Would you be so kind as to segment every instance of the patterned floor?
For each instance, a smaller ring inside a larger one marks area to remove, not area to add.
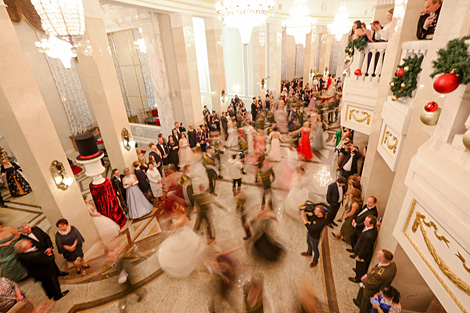
[[[156,252],[161,242],[167,237],[168,233],[162,231],[156,208],[152,213],[141,219],[128,222],[119,237],[120,246],[125,249],[130,247],[136,257],[133,259],[135,280],[132,290],[122,288],[116,282],[119,273],[116,267],[109,266],[102,257],[89,260],[91,268],[80,275],[73,273],[61,280],[62,289],[70,289],[70,294],[62,300],[52,303],[48,312],[208,312],[207,306],[213,295],[215,288],[202,267],[185,279],[174,279],[164,274],[159,267]],[[233,253],[239,262],[239,284],[231,295],[236,304],[234,310],[223,304],[216,312],[241,312],[241,287],[245,280],[249,279],[253,276],[264,277],[266,312],[292,312],[298,301],[298,283],[304,280],[312,282],[318,296],[324,304],[326,312],[357,312],[351,300],[357,291],[357,286],[347,280],[354,263],[345,251],[346,245],[330,236],[330,228],[326,229],[321,244],[321,257],[319,266],[314,269],[308,267],[310,261],[299,255],[305,248],[305,229],[301,223],[283,215],[282,202],[287,193],[278,189],[274,191],[276,209],[280,222],[277,230],[279,237],[287,252],[283,261],[279,264],[267,267],[256,262],[245,248]],[[228,213],[215,208],[213,212],[216,236],[216,245],[223,250],[244,244],[243,232],[238,215],[234,211],[234,200],[231,190],[231,182],[226,179],[218,180],[216,189],[218,200],[223,206],[232,210]],[[326,131],[327,149],[316,152],[313,160],[305,162],[306,174],[311,176],[316,186],[309,195],[314,199],[324,199],[327,184],[332,181],[331,166],[335,155],[332,142],[336,127]],[[34,194],[17,199],[10,199],[9,208],[0,210],[0,217],[6,224],[15,225],[22,221],[26,220],[47,230],[50,226],[39,208],[35,203]],[[258,211],[261,199],[261,188],[254,183],[254,171],[249,171],[248,175],[243,177],[243,187],[249,196],[249,216],[254,216]],[[28,279],[19,284],[30,301],[37,305],[45,301],[45,296],[39,285]],[[145,291],[146,295],[141,302],[137,302],[136,290]],[[274,165],[275,172],[280,163]],[[187,226],[192,227],[195,219]],[[229,153],[225,153],[224,158],[228,158]],[[87,181],[82,184],[87,187]],[[287,149],[285,145],[280,149]]]

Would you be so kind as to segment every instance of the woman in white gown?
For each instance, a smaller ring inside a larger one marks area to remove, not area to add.
[[[190,175],[193,192],[195,194],[200,194],[201,187],[202,185],[203,190],[207,190],[209,187],[209,182],[207,172],[202,160],[202,153],[200,147],[195,148],[194,152],[190,166]]]
[[[123,172],[125,176],[122,181],[123,185],[126,190],[126,198],[128,209],[129,219],[138,219],[152,212],[153,206],[147,199],[140,189],[138,185],[139,182],[134,175],[130,172],[129,168],[124,168]]]
[[[278,103],[278,107],[274,114],[274,117],[280,132],[283,133],[287,133],[288,131],[287,118],[286,113],[284,109],[284,102],[283,100],[279,100]]]
[[[282,177],[282,179],[276,179],[275,186],[281,189],[286,190],[290,190],[292,185],[292,180],[296,173],[298,166],[298,162],[299,160],[297,151],[294,145],[290,144],[288,152],[287,150],[287,155],[283,158],[281,162],[277,168],[276,177]]]
[[[325,141],[323,135],[322,123],[321,118],[319,115],[319,111],[315,108],[313,111],[312,115],[310,116],[311,132],[310,138],[312,138],[311,140],[311,144],[312,150],[316,150],[318,151],[325,148]]]
[[[268,158],[269,160],[278,162],[281,160],[280,141],[279,142],[280,134],[276,125],[268,138],[271,142],[270,146],[270,150],[268,154]]]
[[[237,131],[236,122],[234,117],[233,116],[230,122],[229,120],[228,127],[228,137],[226,145],[228,147],[238,146],[238,140]]]
[[[174,233],[162,242],[158,251],[158,260],[160,266],[165,273],[171,277],[183,278],[189,276],[193,270],[195,270],[205,257],[207,246],[204,238],[198,235],[188,227],[184,225],[186,220],[185,216],[181,214],[173,225],[177,228]]]
[[[154,167],[153,163],[149,163],[148,165],[149,167],[147,172],[147,176],[150,183],[151,189],[154,197],[162,199],[161,198],[163,197],[162,184],[162,178],[158,170]]]
[[[120,230],[120,226],[112,220],[98,212],[94,206],[90,203],[87,196],[83,196],[84,201],[89,211],[90,216],[92,216],[92,219],[99,234],[104,246],[107,248],[114,238],[115,239],[118,235]]]
[[[181,138],[179,141],[179,153],[178,151],[179,157],[179,164],[180,168],[184,167],[184,165],[189,164],[191,160],[192,154],[193,154],[186,137],[185,133],[181,132]]]
[[[254,153],[253,138],[255,133],[256,135],[256,131],[252,125],[252,122],[248,121],[244,127],[243,126],[244,133],[245,133],[247,137],[248,151],[249,154],[253,154]]]
[[[296,220],[301,221],[299,205],[305,203],[305,201],[309,199],[309,192],[308,188],[309,184],[307,178],[305,174],[305,170],[302,166],[298,168],[297,175],[294,179],[294,182],[290,191],[283,203],[283,209],[285,213],[291,217]]]

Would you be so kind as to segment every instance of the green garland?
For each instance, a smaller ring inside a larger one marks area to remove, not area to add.
[[[423,60],[424,56],[419,57],[409,57],[405,59],[403,64],[399,65],[398,66],[392,81],[390,84],[392,93],[396,98],[406,97],[410,97],[412,93],[417,87],[417,77],[421,70],[421,64]],[[397,73],[401,67],[404,69],[403,73],[403,77],[398,77]],[[405,67],[409,68],[406,72]],[[402,86],[403,82],[405,84],[403,88]]]
[[[345,50],[346,54],[351,57],[354,55],[354,48],[355,48],[359,51],[364,51],[364,50],[367,46],[367,40],[365,37],[361,37],[356,39],[355,39],[348,44]]]
[[[465,42],[465,40],[469,40],[470,36],[467,36],[460,39],[455,39],[448,42],[446,49],[439,49],[438,53],[438,59],[433,62],[434,72],[430,75],[432,79],[437,75],[443,73],[450,73],[452,72],[458,76],[461,84],[468,84],[470,81],[470,58],[467,54],[468,45]]]

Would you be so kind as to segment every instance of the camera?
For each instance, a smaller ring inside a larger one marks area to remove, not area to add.
[[[308,200],[303,204],[299,205],[300,209],[305,211],[305,214],[308,221],[311,222],[313,221],[314,211],[316,206],[318,205],[323,206],[326,210],[328,213],[329,208],[328,204],[327,204],[323,202],[313,203],[312,201]]]

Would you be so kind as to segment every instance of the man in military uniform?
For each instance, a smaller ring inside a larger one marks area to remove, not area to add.
[[[216,192],[215,194],[216,181],[218,174],[217,175],[217,170],[215,166],[215,162],[216,158],[214,154],[213,153],[213,149],[210,145],[209,147],[208,145],[206,153],[203,155],[203,159],[204,165],[206,169],[209,182],[209,192],[214,195],[217,196]]]
[[[201,229],[203,221],[205,221],[206,227],[206,235],[208,244],[215,240],[215,234],[212,227],[211,204],[214,204],[223,210],[227,211],[222,205],[215,200],[214,196],[206,192],[205,191],[203,186],[201,184],[199,194],[193,196],[195,204],[198,208],[197,217],[193,230],[197,233],[199,233]]]
[[[241,130],[239,130],[238,143],[238,154],[240,155],[240,159],[243,160],[244,160],[248,152],[248,145],[243,135],[243,131]],[[245,170],[246,162],[243,161],[244,165],[242,171],[243,174],[246,174]]]
[[[422,12],[418,22],[417,31],[417,37],[420,41],[424,39],[431,40],[433,37],[437,24],[442,4],[442,0],[425,0],[425,11]]]
[[[236,209],[238,213],[240,213],[242,225],[244,229],[246,236],[242,239],[246,240],[250,238],[252,236],[249,225],[247,222],[247,210],[245,206],[247,199],[247,195],[242,191],[240,191],[237,197],[236,202]]]
[[[356,298],[352,300],[360,309],[360,313],[370,313],[371,307],[370,298],[374,296],[380,289],[383,286],[391,284],[396,274],[397,269],[393,259],[393,253],[387,250],[383,249],[377,252],[377,257],[379,262],[369,273],[364,275],[361,279],[360,288]]]
[[[271,204],[272,202],[272,194],[271,187],[272,181],[273,183],[275,179],[275,175],[273,170],[272,167],[263,160],[262,162],[263,166],[259,169],[259,173],[263,186],[263,190],[262,205],[263,209],[266,202],[266,197],[269,195],[271,198]],[[271,182],[271,176],[273,177]]]
[[[222,141],[220,139],[220,132],[213,132],[211,135],[211,139],[214,143],[214,156],[218,163],[218,174],[217,178],[220,179],[224,179],[221,175],[221,154],[224,154],[224,150]]]

